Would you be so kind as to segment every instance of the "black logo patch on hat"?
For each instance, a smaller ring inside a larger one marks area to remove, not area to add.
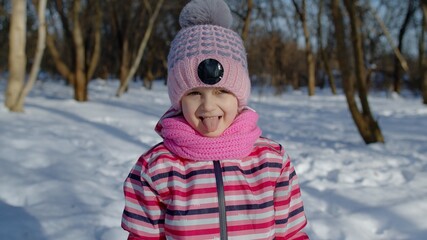
[[[211,85],[213,85],[219,82],[222,78],[224,73],[224,69],[220,62],[215,59],[206,59],[199,64],[198,69],[198,75],[201,81],[206,84]]]

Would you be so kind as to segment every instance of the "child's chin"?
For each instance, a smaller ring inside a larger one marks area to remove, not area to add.
[[[202,136],[207,137],[219,137],[222,133],[224,131],[216,131],[214,132],[199,132]]]

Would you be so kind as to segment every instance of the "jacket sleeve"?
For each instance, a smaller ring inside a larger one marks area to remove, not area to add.
[[[128,240],[153,239],[165,239],[164,232],[164,216],[165,208],[160,200],[159,195],[153,186],[152,178],[147,174],[146,161],[141,157],[130,172],[124,183],[125,206],[122,217],[122,228],[129,232]]]
[[[307,225],[307,220],[305,216],[303,203],[296,173],[288,155],[284,152],[284,160],[280,176],[276,182],[276,187],[274,197],[276,232],[276,239],[298,240],[309,239],[309,237],[301,230]]]

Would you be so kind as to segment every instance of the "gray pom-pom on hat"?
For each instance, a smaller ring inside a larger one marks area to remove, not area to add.
[[[179,19],[180,26],[183,28],[190,27],[196,25],[217,25],[226,28],[230,28],[232,23],[232,17],[231,12],[227,4],[222,0],[192,0],[183,8],[180,14]]]

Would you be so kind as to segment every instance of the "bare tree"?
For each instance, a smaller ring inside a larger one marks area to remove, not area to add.
[[[142,37],[141,31],[132,31],[135,29],[140,29],[143,27],[146,8],[143,6],[142,1],[122,0],[110,0],[106,2],[106,7],[108,10],[109,15],[108,19],[109,29],[111,35],[110,40],[107,44],[109,44],[111,53],[110,57],[118,58],[118,71],[120,86],[124,85],[126,78],[129,74],[130,65],[137,49],[137,43]]]
[[[323,13],[324,4],[324,0],[319,0],[319,6],[317,22],[318,26],[318,38],[319,50],[322,61],[325,68],[326,73],[328,77],[329,85],[331,89],[332,94],[336,95],[337,91],[336,90],[335,79],[332,73],[331,67],[330,66],[328,57],[323,46],[323,37],[322,22],[321,17]]]
[[[313,96],[315,93],[315,87],[316,83],[315,74],[315,65],[314,56],[312,52],[312,49],[310,41],[310,34],[308,28],[307,20],[306,15],[306,1],[302,0],[302,5],[303,6],[299,7],[295,0],[292,0],[293,3],[296,11],[302,24],[303,28],[305,43],[306,61],[308,69],[308,92],[309,96]]]
[[[124,93],[127,88],[129,82],[133,77],[136,72],[138,67],[140,63],[145,49],[152,33],[155,21],[156,20],[164,1],[165,0],[158,0],[156,4],[155,9],[151,11],[151,15],[148,22],[148,25],[143,38],[139,46],[137,54],[133,64],[128,73],[125,79],[120,85],[117,91],[116,96],[120,96]],[[151,7],[147,0],[143,2],[146,4],[146,8],[151,10]]]
[[[73,5],[72,15],[73,29],[72,33],[74,46],[75,50],[75,82],[74,86],[75,90],[75,100],[80,101],[87,101],[87,82],[88,80],[85,75],[85,49],[83,41],[83,35],[80,23],[80,17],[79,19],[81,8],[81,4],[80,0],[74,0]]]
[[[247,9],[246,13],[244,17],[244,23],[241,36],[242,36],[243,41],[245,42],[248,36],[250,27],[251,18],[252,12],[254,7],[253,0],[247,0]]]
[[[410,71],[409,70],[408,64],[406,60],[402,54],[399,48],[395,46],[394,41],[388,29],[385,25],[381,18],[378,15],[370,6],[371,5],[366,5],[370,8],[369,9],[374,16],[376,21],[377,21],[385,36],[391,48],[392,48],[395,55],[395,58],[400,65],[401,68],[406,72]]]
[[[12,2],[11,23],[9,35],[9,76],[8,83],[5,94],[5,105],[8,109],[13,110],[15,105],[19,98],[19,95],[24,84],[26,69],[26,54],[25,50],[26,42],[26,0],[13,0]]]
[[[398,45],[397,49],[401,52],[402,52],[403,46],[403,39],[408,28],[410,21],[414,14],[416,9],[415,2],[411,0],[407,2],[407,9],[404,20],[399,30],[398,41]],[[400,62],[397,56],[395,56],[394,63],[394,81],[393,88],[394,92],[399,93],[401,92],[401,85],[402,81],[401,80],[402,76]]]
[[[99,1],[92,1],[84,2],[85,9],[82,9],[82,4],[81,0],[73,0],[67,13],[65,4],[70,2],[62,0],[55,0],[54,4],[62,24],[63,40],[61,43],[65,44],[67,48],[63,47],[62,51],[68,50],[68,53],[61,53],[57,46],[53,34],[48,34],[47,39],[47,44],[50,54],[54,59],[55,64],[58,71],[74,88],[74,99],[78,101],[87,101],[88,97],[87,86],[94,73],[96,67],[98,63],[100,54],[102,12],[100,8]],[[53,29],[57,23],[51,23]],[[83,20],[86,24],[82,24]],[[57,35],[58,39],[62,39]]]
[[[331,5],[337,45],[337,54],[340,67],[342,74],[344,90],[350,112],[357,127],[362,137],[366,144],[378,142],[385,142],[378,124],[373,118],[370,109],[367,97],[366,78],[363,63],[363,53],[361,37],[358,31],[360,28],[356,13],[355,3],[350,0],[344,0],[345,5],[350,19],[352,44],[354,55],[355,69],[354,71],[348,60],[348,56],[351,56],[346,46],[346,37],[344,23],[344,18],[340,6],[340,0],[332,0],[332,5]],[[354,84],[357,86],[359,97],[362,107],[362,112],[359,111],[357,104],[354,98],[355,93]]]
[[[46,4],[47,0],[38,0],[38,6],[36,1],[34,1],[37,6],[38,10],[38,20],[39,18],[38,35],[37,44],[35,56],[27,82],[25,84],[20,91],[17,100],[14,104],[10,109],[11,111],[18,112],[22,112],[24,109],[24,102],[26,97],[31,90],[36,80],[40,67],[41,62],[43,57],[45,46],[46,33],[45,14]]]

